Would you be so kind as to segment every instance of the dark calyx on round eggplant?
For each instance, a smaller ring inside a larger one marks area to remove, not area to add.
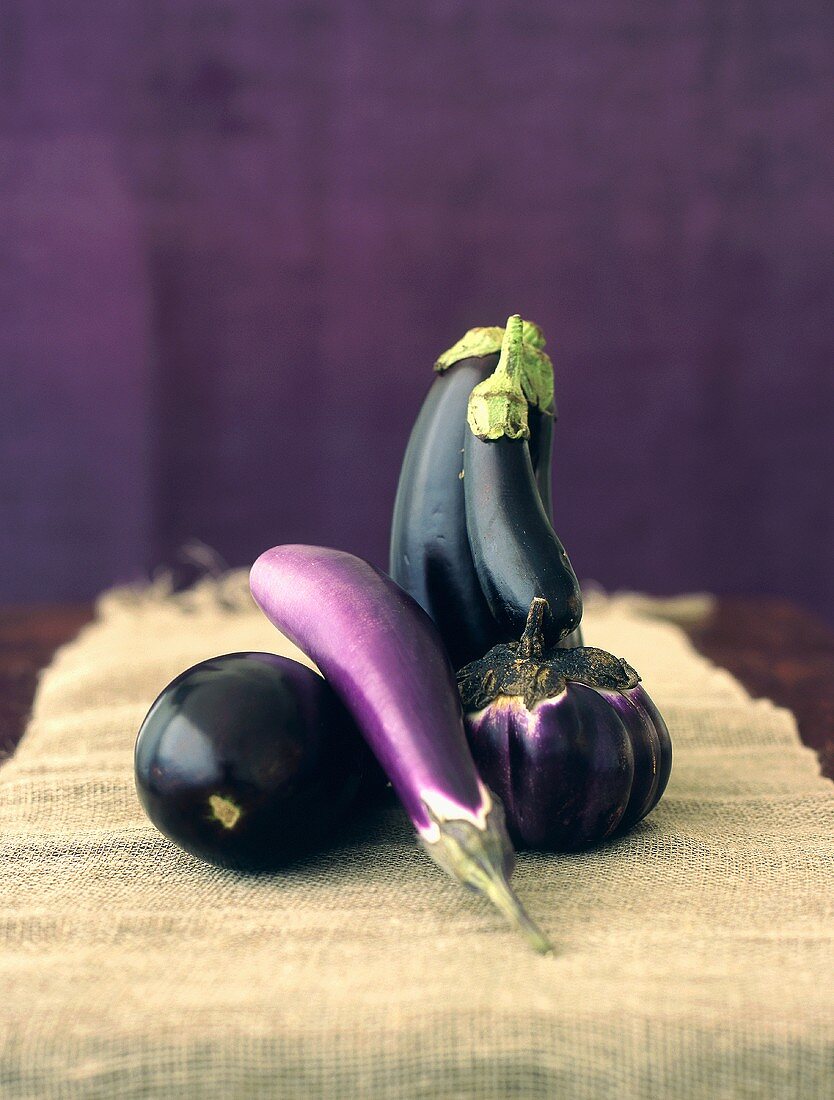
[[[547,600],[547,613],[543,627],[547,646],[556,645],[575,631],[581,619],[582,605],[579,585],[566,553],[545,512],[529,454],[528,402],[551,399],[540,378],[531,377],[523,356],[522,318],[514,315],[507,322],[499,363],[494,374],[471,392],[464,449],[464,480],[466,521],[471,554],[481,589],[505,640],[521,635],[533,597]]]
[[[369,802],[385,787],[384,776],[344,706],[322,677],[294,660],[268,653],[248,652],[217,656],[188,669],[169,684],[152,705],[140,728],[135,747],[135,780],[140,801],[154,825],[171,840],[195,856],[215,864],[243,870],[273,870],[315,850],[331,838],[336,826]]]
[[[544,600],[534,599],[521,641],[496,646],[484,657],[459,671],[458,684],[464,706],[467,737],[481,776],[502,801],[510,834],[519,847],[547,850],[577,850],[628,830],[654,808],[664,791],[671,771],[672,749],[666,724],[641,684],[639,675],[623,660],[595,647],[543,649]]]
[[[473,329],[438,359],[435,368],[437,375],[423,403],[408,442],[399,479],[392,522],[389,571],[394,580],[420,604],[436,624],[455,668],[477,658],[504,636],[485,599],[473,563],[467,534],[463,478],[463,454],[467,407],[472,390],[497,367],[504,331],[499,327]],[[550,509],[552,427],[556,413],[551,399],[548,409],[530,408],[530,453],[544,508]],[[523,322],[524,350],[526,357],[539,360],[552,370],[542,349],[544,341],[540,328],[529,322]]]
[[[347,553],[322,547],[283,545],[263,553],[251,568],[250,585],[253,597],[272,623],[310,656],[347,707],[390,780],[430,858],[460,883],[483,894],[524,933],[537,951],[549,951],[550,944],[526,914],[508,882],[515,856],[505,829],[502,811],[478,776],[466,738],[454,673],[434,623],[418,603],[376,567]]]

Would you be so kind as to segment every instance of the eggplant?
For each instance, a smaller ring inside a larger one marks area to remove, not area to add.
[[[434,623],[419,604],[374,566],[349,554],[322,547],[287,545],[266,550],[253,565],[249,580],[253,597],[270,621],[314,661],[352,715],[391,782],[415,828],[420,842],[432,860],[460,883],[487,896],[526,936],[538,951],[550,950],[549,942],[528,917],[508,883],[515,855],[506,833],[502,809],[479,778],[466,741],[454,674]]]
[[[455,669],[483,654],[503,636],[484,597],[472,560],[466,528],[464,490],[462,479],[464,435],[468,401],[473,388],[495,370],[504,330],[495,327],[470,330],[461,340],[440,357],[434,367],[438,373],[422,405],[407,446],[400,475],[392,520],[389,571],[394,580],[424,608],[437,625]],[[545,508],[550,510],[550,472],[553,422],[556,414],[551,391],[547,408],[532,407],[529,412],[531,457]],[[552,367],[543,352],[544,339],[540,329],[532,323],[522,322],[526,355],[543,363],[545,376]]]
[[[271,653],[245,652],[213,657],[188,669],[168,684],[151,706],[138,732],[134,757],[135,782],[140,802],[154,825],[173,842],[204,861],[241,870],[274,870],[317,849],[335,834],[336,828],[384,789],[384,777],[349,713],[321,676],[298,662]]]
[[[556,415],[554,404],[551,412],[541,412],[533,407],[527,411],[530,421],[530,432],[529,449],[539,496],[546,516],[551,526],[553,521],[552,486],[552,463],[551,459],[554,427]],[[557,643],[560,647],[574,648],[583,646],[583,637],[581,625],[577,625],[574,630],[563,636]],[[537,456],[541,456],[541,460],[537,460]]]
[[[408,442],[399,479],[392,521],[389,568],[391,577],[422,606],[436,624],[455,669],[476,658],[499,640],[499,632],[482,592],[472,561],[466,529],[463,485],[461,478],[467,402],[473,387],[494,369],[498,355],[465,358],[437,376],[422,406]]]
[[[641,683],[639,675],[625,661],[593,647],[544,650],[544,599],[533,599],[521,641],[495,646],[485,657],[459,671],[458,684],[464,706],[467,737],[480,774],[502,800],[510,835],[519,847],[556,851],[580,849],[627,831],[653,809],[664,792],[671,771],[672,747],[666,724]]]
[[[549,521],[552,522],[553,514],[552,487],[552,452],[554,423],[557,415],[555,404],[551,404],[550,410],[543,412],[537,409],[527,410],[530,421],[530,430],[529,449],[537,487],[542,506]]]
[[[470,398],[464,449],[464,488],[467,531],[475,570],[490,610],[507,637],[518,637],[523,629],[533,597],[546,599],[545,637],[547,645],[555,645],[575,631],[581,619],[582,603],[578,582],[565,551],[547,517],[538,488],[528,446],[529,429],[523,379],[521,318],[516,315],[508,320],[498,367],[492,377],[475,387]]]

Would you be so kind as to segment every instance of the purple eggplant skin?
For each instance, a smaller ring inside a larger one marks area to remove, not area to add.
[[[671,767],[671,744],[665,723],[642,686],[614,693],[568,682],[562,694],[535,704],[529,711],[520,697],[497,699],[481,711],[465,715],[468,739],[483,779],[503,801],[509,833],[519,848],[564,851],[581,849],[627,831],[654,808],[666,787]]]
[[[498,361],[498,354],[464,358],[435,377],[413,427],[402,464],[392,518],[389,565],[390,576],[423,607],[437,626],[455,669],[481,656],[503,635],[486,602],[473,563],[466,528],[464,489],[462,478],[464,437],[467,405],[473,387],[490,375]],[[530,453],[544,505],[550,508],[552,430],[556,410],[546,413],[530,409]]]
[[[135,748],[135,781],[140,802],[154,825],[171,840],[199,859],[238,870],[275,870],[324,846],[339,826],[384,790],[384,777],[348,712],[321,676],[295,661],[271,653],[245,652],[213,657],[183,672],[159,694],[141,725]]]
[[[466,531],[464,492],[461,477],[467,402],[473,388],[493,371],[499,355],[465,358],[435,377],[421,408],[408,441],[399,479],[392,520],[389,567],[391,577],[422,606],[436,624],[455,669],[485,653],[500,637],[475,572]]]
[[[554,429],[557,416],[554,404],[549,412],[543,412],[535,408],[529,408],[528,413],[531,434],[528,443],[538,491],[545,515],[551,526],[553,522],[552,453]],[[574,630],[563,636],[557,643],[560,647],[569,648],[581,647],[584,643],[581,625],[577,625]]]
[[[671,770],[672,748],[667,726],[636,674],[626,662],[594,648],[542,650],[543,600],[533,600],[522,641],[499,646],[457,674],[464,706],[467,737],[481,775],[503,802],[509,832],[518,847],[560,851],[581,849],[628,830],[653,809],[665,790]]]
[[[249,578],[252,595],[269,620],[314,661],[354,718],[392,784],[430,857],[461,883],[483,893],[526,934],[538,951],[549,951],[549,944],[526,916],[507,882],[514,860],[500,808],[481,781],[468,748],[454,673],[434,623],[417,602],[376,567],[348,553],[322,547],[283,545],[264,552],[253,565]]]
[[[458,807],[462,815],[478,820],[484,813],[484,793],[466,744],[454,675],[428,617],[377,568],[347,553],[324,548],[288,545],[276,547],[259,556],[250,573],[250,585],[254,598],[270,620],[311,658],[354,716],[395,789],[418,832],[433,830],[427,807],[438,798]]]
[[[544,626],[546,645],[556,645],[578,628],[582,612],[580,588],[566,552],[552,528],[539,495],[526,438],[502,437],[492,440],[481,440],[469,429],[465,432],[464,469],[466,520],[471,553],[480,584],[493,615],[502,628],[504,638],[518,638],[524,627],[532,599],[539,596],[547,601],[548,610]]]
[[[549,521],[553,521],[552,467],[552,454],[554,427],[557,416],[555,403],[548,412],[542,412],[535,407],[529,407],[528,414],[531,435],[528,444],[537,487],[543,509]]]

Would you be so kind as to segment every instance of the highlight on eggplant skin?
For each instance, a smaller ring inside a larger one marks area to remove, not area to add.
[[[392,784],[430,857],[458,882],[486,896],[540,952],[550,951],[550,943],[525,913],[507,880],[515,860],[500,808],[479,777],[467,743],[454,673],[434,623],[422,608],[390,578],[369,563],[347,553],[323,547],[283,545],[264,552],[253,565],[249,578],[252,595],[270,621],[312,659],[353,717]]]
[[[556,645],[578,628],[582,612],[581,594],[575,573],[546,513],[532,464],[528,441],[530,435],[529,414],[533,397],[552,400],[552,366],[547,386],[540,362],[531,365],[525,357],[522,319],[517,314],[507,320],[498,364],[492,377],[475,387],[469,399],[464,447],[464,488],[466,523],[471,554],[480,586],[505,642],[520,635],[533,597],[546,599],[545,638],[547,645]]]
[[[533,601],[522,641],[499,646],[457,674],[464,705],[467,737],[481,775],[502,801],[510,834],[519,848],[564,851],[584,848],[629,830],[656,806],[666,787],[671,770],[672,748],[667,726],[633,669],[620,659],[593,647],[542,650],[542,601]]]
[[[498,360],[497,354],[480,357],[470,357],[455,363],[435,378],[422,405],[408,441],[399,478],[392,520],[389,569],[391,577],[422,606],[435,622],[455,669],[478,657],[499,640],[499,634],[476,575],[467,538],[462,470],[466,409],[471,389],[491,372]]]
[[[408,441],[399,478],[391,526],[389,572],[392,578],[421,605],[436,623],[455,669],[475,659],[506,635],[494,618],[475,570],[467,532],[463,472],[463,455],[468,402],[474,388],[488,378],[498,364],[504,330],[497,327],[473,329],[439,358],[435,368],[437,374],[422,405]],[[548,517],[552,509],[551,469],[553,428],[557,410],[552,399],[544,410],[532,405],[528,410],[530,455],[542,504]],[[530,322],[521,322],[526,353],[552,374],[552,366],[542,350],[545,343],[541,330]],[[581,644],[580,632],[567,637],[564,644]]]
[[[541,412],[536,409],[529,410],[531,436],[528,443],[538,491],[544,513],[549,524],[553,526],[552,454],[554,427],[556,413],[554,404],[551,412]],[[577,624],[575,628],[561,637],[556,644],[565,648],[581,647],[584,643],[581,624]]]
[[[501,626],[503,639],[518,637],[523,629],[532,598],[541,597],[547,601],[548,610],[544,627],[547,645],[555,645],[580,626],[582,603],[579,585],[567,555],[546,516],[537,490],[527,440],[506,438],[484,441],[468,431],[464,451],[466,518],[471,552],[481,587],[494,618]]]
[[[240,870],[274,870],[321,848],[334,837],[337,828],[382,792],[385,779],[347,711],[320,675],[301,663],[271,653],[245,652],[219,655],[189,668],[174,679],[155,700],[142,723],[135,745],[134,766],[137,796],[153,824],[174,843],[202,860]]]

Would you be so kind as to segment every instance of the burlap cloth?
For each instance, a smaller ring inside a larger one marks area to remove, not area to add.
[[[41,683],[31,724],[16,757],[0,769],[0,1004],[2,1097],[468,1097],[833,1097],[834,1088],[834,954],[832,950],[832,854],[834,786],[819,777],[815,756],[800,744],[791,714],[750,698],[732,678],[696,655],[670,617],[688,612],[687,604],[659,605],[635,597],[594,598],[587,615],[587,640],[628,658],[667,717],[676,760],[669,789],[659,808],[627,838],[582,855],[521,857],[515,880],[520,894],[559,947],[555,957],[537,958],[486,905],[447,880],[418,849],[396,806],[346,836],[342,846],[284,875],[245,878],[202,865],[164,840],[145,820],[133,790],[132,749],[137,728],[156,693],[184,667],[216,653],[253,648],[292,651],[247,601],[240,575],[173,601],[160,585],[141,596],[110,594],[101,601],[99,620],[60,653]]]

